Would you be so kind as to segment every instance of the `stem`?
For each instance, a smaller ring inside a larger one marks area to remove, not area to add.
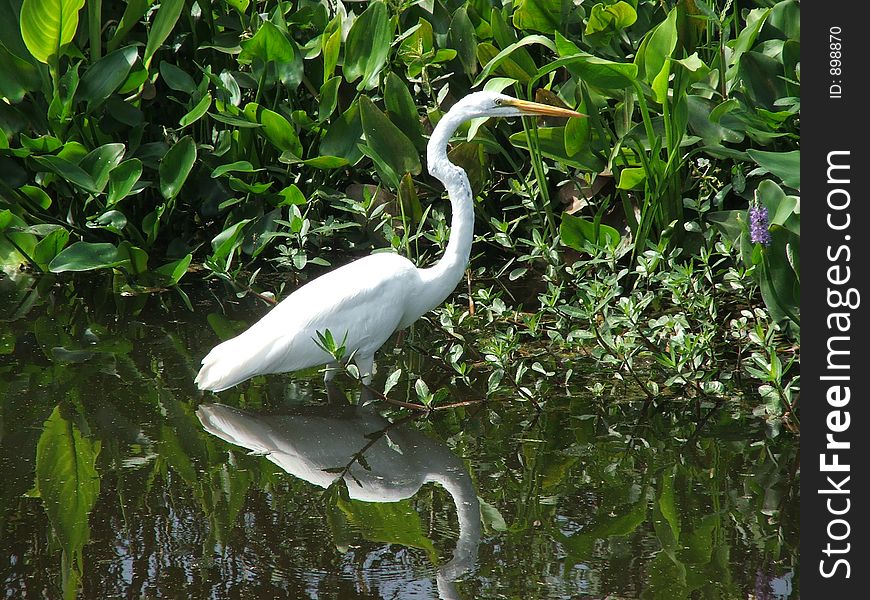
[[[102,0],[88,0],[88,21],[89,43],[91,58],[91,63],[95,62],[101,58],[101,10]]]

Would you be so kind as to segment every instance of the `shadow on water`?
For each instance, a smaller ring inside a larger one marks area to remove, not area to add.
[[[392,423],[367,406],[350,406],[342,392],[333,384],[328,384],[330,405],[318,407],[300,407],[280,415],[255,415],[222,404],[203,404],[196,412],[206,431],[232,444],[248,449],[251,453],[264,456],[293,476],[324,489],[340,488],[332,498],[352,515],[353,507],[347,502],[352,500],[374,503],[394,503],[414,496],[425,483],[434,482],[441,485],[453,499],[458,517],[459,534],[452,560],[437,569],[437,589],[441,599],[461,598],[454,585],[455,580],[474,566],[481,532],[480,507],[472,481],[463,464],[442,441],[436,440],[401,422]],[[369,572],[366,577],[377,579],[377,575]]]
[[[662,403],[638,422],[641,402],[590,363],[554,358],[542,413],[518,398],[496,397],[481,405],[437,411],[425,417],[379,403],[358,407],[336,389],[324,390],[320,374],[260,377],[218,395],[201,395],[192,384],[198,362],[222,331],[243,327],[265,310],[242,304],[228,317],[202,294],[196,312],[144,310],[99,298],[83,303],[65,287],[15,287],[0,281],[10,307],[0,332],[0,572],[5,598],[502,598],[784,599],[798,597],[798,440],[786,433],[772,438],[739,397],[707,413],[699,430],[692,407]],[[381,380],[397,366],[431,381],[440,376],[431,360],[408,351],[380,354]],[[575,371],[572,387],[557,384],[568,365]],[[413,379],[397,385],[391,395],[415,389]],[[594,396],[600,380],[612,394]]]

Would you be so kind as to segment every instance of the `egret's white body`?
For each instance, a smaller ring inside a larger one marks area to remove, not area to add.
[[[365,383],[370,381],[375,353],[395,331],[405,328],[446,299],[462,278],[470,255],[474,218],[472,192],[467,176],[461,168],[449,162],[446,149],[451,136],[463,122],[476,117],[539,114],[567,117],[579,115],[573,111],[519,100],[491,92],[476,92],[464,98],[441,118],[427,145],[428,171],[446,187],[452,208],[451,235],[443,257],[433,267],[420,269],[407,259],[396,254],[380,253],[359,259],[315,279],[295,291],[245,332],[216,346],[202,361],[202,367],[195,380],[199,389],[221,391],[259,374],[296,371],[333,362],[333,357],[318,344],[318,334],[329,331],[337,342],[343,345],[358,367]],[[328,369],[324,379],[329,380],[335,372]]]

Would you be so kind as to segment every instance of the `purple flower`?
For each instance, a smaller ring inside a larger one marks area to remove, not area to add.
[[[749,220],[750,238],[752,243],[760,243],[766,246],[771,243],[771,236],[769,230],[769,218],[767,208],[754,203],[749,208]]]

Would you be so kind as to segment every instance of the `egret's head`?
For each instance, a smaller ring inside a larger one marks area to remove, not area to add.
[[[576,117],[584,116],[575,111],[553,106],[517,99],[503,94],[486,91],[481,91],[470,94],[461,100],[452,108],[451,112],[458,110],[464,113],[465,118],[486,117],[507,117],[527,115],[529,116]]]

